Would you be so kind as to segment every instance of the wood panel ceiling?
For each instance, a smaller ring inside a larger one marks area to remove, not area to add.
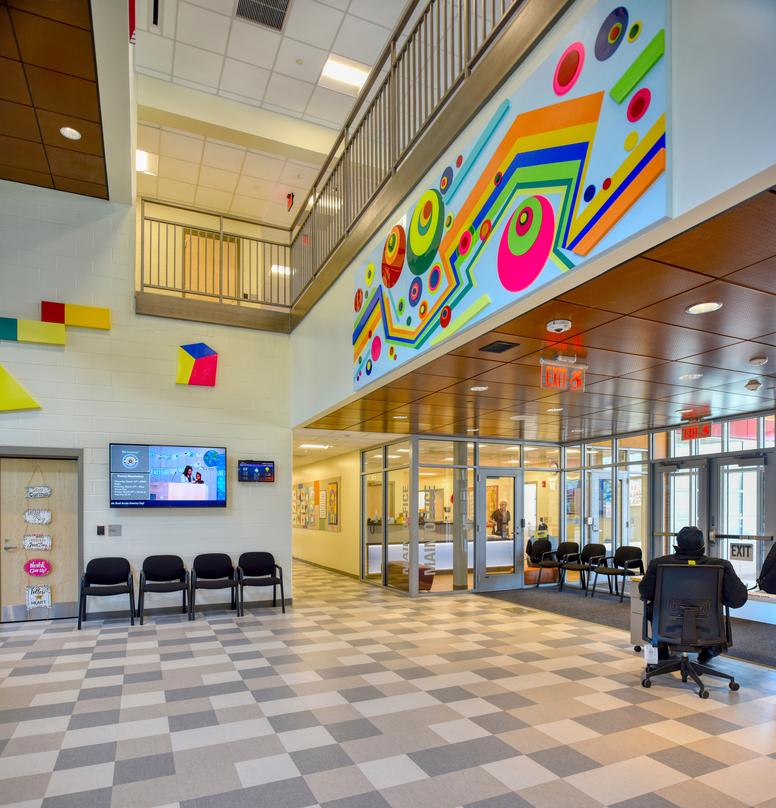
[[[93,36],[89,0],[0,0],[0,179],[19,182],[102,198],[108,196]],[[60,133],[61,127],[71,127],[81,133],[81,140],[69,140]]]
[[[310,424],[313,428],[402,434],[427,433],[564,441],[617,434],[680,424],[689,410],[723,416],[774,408],[776,401],[776,192],[762,193],[537,308]],[[540,388],[540,359],[554,359],[558,354],[574,356],[588,366],[586,391],[582,393],[562,393]],[[689,315],[686,307],[702,301],[722,301],[722,309],[707,314]],[[572,329],[560,337],[545,330],[551,319],[571,319]],[[513,347],[498,356],[481,350],[496,339],[514,343]],[[759,390],[749,391],[744,384],[753,377],[763,382]],[[748,361],[757,356],[767,357],[768,363],[758,368]],[[481,393],[470,390],[474,386],[487,387]]]

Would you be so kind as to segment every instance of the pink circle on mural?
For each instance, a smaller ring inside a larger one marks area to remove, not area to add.
[[[626,114],[629,121],[632,122],[638,121],[646,112],[649,107],[651,100],[651,91],[647,88],[642,88],[632,97],[628,105]]]
[[[25,563],[24,568],[25,572],[29,575],[38,577],[48,575],[52,570],[52,564],[46,559],[30,559]]]
[[[379,358],[381,353],[381,348],[382,346],[380,337],[376,336],[373,341],[371,345],[371,354],[372,360],[376,362]]]
[[[513,292],[521,291],[531,285],[541,272],[550,254],[555,232],[555,219],[553,207],[547,198],[542,196],[535,196],[526,200],[513,212],[502,235],[497,256],[497,270],[500,281],[507,290]],[[529,230],[524,229],[529,219]],[[526,207],[531,208],[528,213]]]
[[[556,66],[553,78],[553,89],[557,95],[564,95],[574,86],[583,68],[585,56],[585,50],[582,42],[575,42],[568,46],[568,47],[561,56]]]

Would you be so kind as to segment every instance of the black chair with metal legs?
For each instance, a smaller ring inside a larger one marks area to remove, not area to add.
[[[87,619],[86,602],[87,597],[94,596],[102,597],[123,594],[129,594],[130,612],[130,624],[134,625],[135,608],[133,578],[130,565],[126,558],[119,557],[105,557],[90,560],[82,577],[80,589],[78,621],[77,628],[81,630],[82,622]]]
[[[269,586],[273,587],[273,598],[272,607],[276,607],[278,586],[280,591],[282,613],[285,613],[285,604],[283,574],[282,568],[276,564],[272,554],[268,552],[248,552],[241,555],[238,562],[237,573],[239,587],[240,611],[244,615],[244,587],[249,586],[260,587]]]
[[[582,549],[581,553],[573,553],[567,556],[567,559],[561,569],[561,579],[559,589],[561,592],[565,584],[565,580],[567,571],[578,572],[580,576],[580,585],[586,597],[587,593],[589,575],[594,569],[596,565],[603,563],[606,555],[606,549],[604,544],[587,544]]]
[[[190,584],[188,571],[185,567],[183,560],[178,555],[154,555],[146,558],[143,563],[139,581],[139,590],[137,614],[141,626],[144,622],[145,592],[167,593],[181,591],[182,595],[182,613],[187,614],[187,594]]]
[[[598,577],[603,574],[606,578],[610,589],[610,594],[618,595],[621,603],[623,601],[625,588],[625,578],[637,574],[645,575],[641,548],[632,546],[622,546],[615,551],[614,555],[606,558],[603,563],[595,567],[593,571],[594,575],[591,597],[595,595]],[[612,580],[614,584],[614,590],[612,593]]]
[[[229,555],[222,553],[199,554],[194,560],[190,577],[189,620],[194,620],[195,616],[196,589],[231,589],[230,607],[238,612],[237,616],[241,616],[237,594],[238,585],[237,572],[233,565]]]
[[[657,567],[655,598],[653,604],[645,604],[642,638],[654,646],[666,645],[669,652],[679,652],[679,656],[646,667],[642,684],[646,689],[652,686],[652,678],[679,671],[683,683],[690,679],[699,687],[698,695],[705,700],[709,695],[700,676],[706,675],[727,680],[730,690],[736,691],[740,688],[733,676],[703,663],[690,660],[689,653],[713,648],[718,652],[725,652],[732,643],[732,633],[728,606],[723,606],[722,598],[724,567],[710,564],[666,564]],[[650,612],[652,630],[650,635]]]
[[[576,542],[561,542],[555,551],[551,550],[544,552],[541,559],[538,564],[539,572],[536,585],[537,589],[541,585],[542,574],[544,569],[556,569],[558,572],[558,581],[559,591],[563,587],[563,567],[567,560],[571,557],[579,554],[579,544]]]

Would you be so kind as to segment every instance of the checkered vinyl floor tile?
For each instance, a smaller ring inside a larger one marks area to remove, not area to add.
[[[413,600],[299,563],[295,570],[295,605],[284,615],[270,609],[254,610],[239,620],[229,611],[200,615],[194,624],[173,614],[131,628],[123,621],[89,622],[77,633],[73,620],[0,625],[0,804],[28,808],[309,808],[503,808],[612,805],[620,808],[776,806],[776,672],[725,659],[719,666],[735,673],[743,688],[736,694],[710,680],[711,698],[703,701],[679,681],[663,680],[647,690],[640,687],[640,663],[623,632],[471,595]]]

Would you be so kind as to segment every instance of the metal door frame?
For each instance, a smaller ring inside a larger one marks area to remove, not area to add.
[[[474,556],[474,591],[494,591],[519,588],[523,587],[524,510],[523,493],[524,472],[522,468],[478,467],[476,474]],[[501,573],[490,575],[485,572],[487,535],[485,525],[488,515],[486,505],[486,482],[488,477],[512,477],[514,489],[514,500],[512,520],[514,543],[514,573]]]
[[[663,531],[662,512],[665,474],[674,471],[693,468],[698,471],[698,487],[699,493],[697,526],[704,532],[704,536],[708,535],[709,523],[709,502],[710,498],[709,481],[709,461],[707,457],[694,456],[687,458],[679,458],[672,460],[652,461],[651,466],[651,478],[650,483],[652,502],[652,530],[650,539],[649,558],[654,558],[663,554],[661,544],[671,537]],[[670,542],[667,550],[673,549]]]

